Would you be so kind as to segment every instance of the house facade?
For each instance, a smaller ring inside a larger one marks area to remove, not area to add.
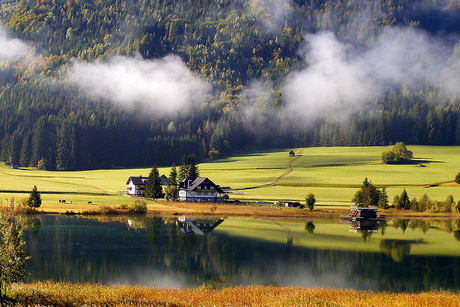
[[[212,181],[205,177],[187,177],[180,182],[179,187],[179,200],[189,202],[223,202],[223,198],[219,196],[219,195],[224,193],[220,186],[216,185]]]
[[[145,187],[147,183],[148,179],[148,177],[138,176],[140,177],[131,177],[133,176],[129,177],[127,183],[126,182],[127,187],[127,191],[128,195],[140,196],[144,196]],[[170,183],[168,179],[164,174],[160,176],[160,182],[162,186],[166,186]]]
[[[145,188],[148,178],[149,177],[141,177],[143,176],[135,177],[131,177],[133,176],[129,177],[127,183],[126,182],[127,187],[127,191],[128,195],[142,196],[144,193]]]

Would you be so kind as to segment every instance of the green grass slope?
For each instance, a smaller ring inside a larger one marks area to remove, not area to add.
[[[202,176],[208,177],[218,185],[233,188],[230,199],[251,200],[292,200],[303,201],[308,193],[314,193],[317,199],[317,205],[348,206],[354,194],[366,176],[375,186],[386,187],[390,201],[405,188],[411,198],[415,197],[420,198],[426,193],[431,199],[444,200],[450,193],[456,201],[460,200],[460,185],[453,183],[455,176],[460,170],[460,147],[407,146],[414,154],[414,163],[407,165],[386,165],[380,162],[380,155],[386,147],[327,147],[295,149],[296,157],[289,157],[287,150],[261,151],[200,164],[199,168]],[[126,182],[129,176],[149,175],[150,168],[84,171],[70,172],[55,172],[26,169],[13,170],[4,166],[0,168],[0,196],[4,198],[19,197],[26,197],[35,184],[42,193],[44,201],[56,202],[65,198],[84,203],[91,201],[100,205],[116,205],[127,202],[119,193],[126,191]],[[161,174],[169,175],[170,167],[159,168]]]

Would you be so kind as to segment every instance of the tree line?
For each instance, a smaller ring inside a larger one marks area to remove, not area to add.
[[[419,28],[433,33],[444,32],[456,37],[460,32],[460,28],[455,21],[459,11],[448,4],[439,4],[450,8],[442,18],[432,13],[433,5],[430,1],[382,0],[372,2],[327,0],[292,1],[289,18],[277,20],[275,14],[255,1],[249,7],[247,1],[173,0],[138,1],[125,0],[82,1],[78,0],[2,1],[1,20],[14,35],[32,44],[42,55],[39,60],[29,62],[21,58],[3,63],[0,70],[0,160],[14,162],[24,167],[30,166],[53,170],[67,170],[143,166],[150,165],[153,160],[159,165],[170,165],[186,154],[194,154],[198,162],[260,147],[350,146],[387,145],[402,141],[408,144],[447,145],[460,145],[460,98],[450,96],[433,86],[416,89],[396,88],[371,104],[373,108],[358,110],[342,123],[320,119],[287,127],[272,115],[283,109],[281,81],[291,73],[308,65],[298,53],[305,34],[324,30],[332,31],[340,40],[367,47],[385,28],[403,25]],[[219,89],[208,102],[186,114],[157,119],[141,118],[133,111],[124,110],[103,99],[93,100],[81,95],[78,89],[65,84],[51,84],[45,77],[58,77],[74,58],[86,61],[107,58],[113,55],[131,56],[138,52],[144,59],[159,58],[171,53],[181,57],[188,68]],[[258,129],[248,129],[248,120],[244,111],[243,92],[254,78],[273,85],[273,92],[264,104],[267,112]],[[459,61],[460,42],[450,58],[453,65]],[[268,24],[262,24],[260,16],[271,16]],[[378,12],[374,18],[365,18],[373,12]]]

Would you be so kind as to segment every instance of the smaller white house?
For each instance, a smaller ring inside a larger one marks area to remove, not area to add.
[[[217,185],[207,178],[203,177],[188,177],[180,182],[179,187],[179,201],[196,202],[223,202],[223,198],[217,195],[224,193],[222,189]]]
[[[137,195],[142,196],[144,192],[148,177],[144,177],[141,176],[137,177],[129,177],[129,178],[126,184],[128,185],[127,189],[128,195]]]

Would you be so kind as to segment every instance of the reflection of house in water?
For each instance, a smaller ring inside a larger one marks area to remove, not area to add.
[[[190,234],[203,235],[210,232],[223,222],[224,220],[220,218],[197,218],[179,217],[177,222],[182,232],[186,234]]]
[[[350,232],[372,233],[376,233],[378,231],[379,221],[383,221],[385,217],[377,215],[377,208],[373,207],[366,208],[354,206],[350,210],[348,214],[344,216],[341,216],[341,219],[350,223]]]
[[[379,219],[378,215],[377,214],[377,208],[373,207],[368,207],[368,208],[353,206],[355,207],[351,207],[349,213],[346,215],[341,217],[342,219],[351,221],[367,219],[375,220]]]
[[[358,220],[356,221],[351,221],[350,230],[350,232],[369,232],[376,233],[378,230],[378,221],[376,220]]]

